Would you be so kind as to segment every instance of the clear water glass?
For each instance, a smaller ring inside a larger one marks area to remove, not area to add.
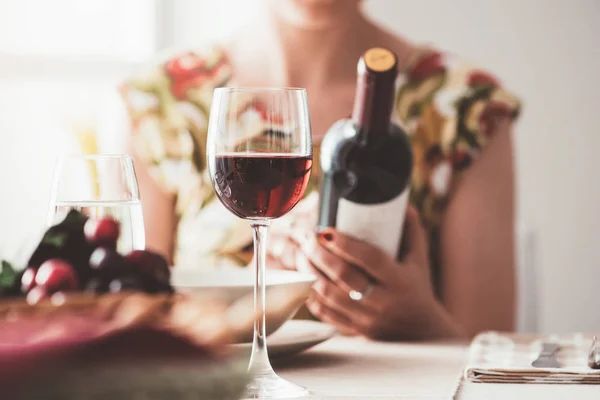
[[[132,158],[126,155],[71,155],[58,158],[55,170],[48,219],[48,225],[54,224],[63,219],[70,210],[77,210],[93,218],[112,217],[120,223],[121,231],[117,246],[118,251],[124,253],[145,248],[145,238],[144,223],[138,185]]]

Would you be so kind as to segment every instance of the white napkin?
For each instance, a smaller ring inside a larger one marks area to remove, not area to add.
[[[588,353],[593,337],[581,334],[541,336],[525,335],[501,334],[494,332],[487,332],[477,336],[473,341],[470,348],[469,359],[465,372],[465,379],[474,382],[499,383],[542,383],[579,384],[600,384],[600,370],[593,370],[587,366]],[[557,343],[560,347],[556,354],[556,358],[561,368],[535,368],[530,365],[538,356],[543,342]]]

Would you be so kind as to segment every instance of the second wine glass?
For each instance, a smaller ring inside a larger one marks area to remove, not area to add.
[[[249,370],[252,379],[245,394],[249,398],[290,398],[306,396],[309,392],[304,388],[280,378],[273,370],[270,364],[267,351],[265,321],[265,249],[269,222],[284,215],[294,207],[302,197],[307,186],[312,165],[312,143],[309,116],[305,90],[290,88],[220,88],[215,90],[210,114],[207,153],[209,171],[216,195],[228,210],[239,217],[248,220],[253,229],[255,274],[254,304],[255,310],[254,338]]]

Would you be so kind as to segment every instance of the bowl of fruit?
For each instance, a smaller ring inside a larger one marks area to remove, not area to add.
[[[112,219],[93,220],[73,210],[60,222],[47,230],[24,265],[19,268],[3,261],[0,270],[0,344],[0,392],[9,393],[11,399],[62,398],[67,399],[89,397],[123,399],[138,396],[150,398],[199,398],[232,399],[241,397],[247,379],[246,372],[247,360],[228,345],[242,341],[251,335],[254,318],[253,300],[247,293],[232,296],[228,289],[211,284],[212,289],[201,293],[178,292],[173,286],[171,278],[173,270],[161,255],[145,250],[137,250],[121,255],[116,249],[120,225]],[[273,320],[285,321],[306,298],[310,285],[274,285],[269,302],[276,304],[269,309]],[[34,378],[36,385],[28,384]]]
[[[3,294],[16,296],[23,295],[28,303],[33,305],[58,293],[81,292],[96,294],[118,293],[124,291],[141,291],[152,294],[157,293],[174,293],[170,281],[170,269],[167,262],[162,256],[147,250],[135,250],[125,255],[120,254],[116,249],[120,231],[119,223],[111,218],[91,219],[80,213],[72,211],[58,224],[48,229],[28,260],[26,268],[16,273],[12,286],[3,288]]]
[[[107,398],[116,400],[138,398],[163,398],[176,399],[205,398],[231,400],[240,398],[247,382],[247,359],[227,351],[226,345],[233,328],[227,321],[235,317],[221,304],[191,302],[189,298],[165,294],[150,294],[138,292],[122,292],[93,297],[80,293],[71,293],[59,302],[43,299],[32,306],[23,301],[5,300],[0,305],[0,376],[0,393],[13,400]]]

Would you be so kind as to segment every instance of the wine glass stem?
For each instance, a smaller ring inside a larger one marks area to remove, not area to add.
[[[249,373],[254,376],[264,376],[274,374],[269,360],[266,341],[266,286],[265,282],[266,274],[265,267],[266,253],[266,245],[269,221],[251,222],[253,230],[254,244],[254,263],[255,271],[254,294],[254,309],[255,313],[254,326],[254,332],[252,352],[249,365]]]

